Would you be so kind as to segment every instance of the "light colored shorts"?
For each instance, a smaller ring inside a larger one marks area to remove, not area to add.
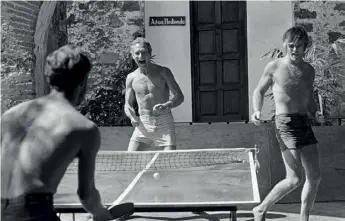
[[[154,144],[156,146],[176,146],[176,139],[174,119],[172,113],[168,112],[169,113],[164,113],[157,116],[147,115],[140,115],[140,121],[138,126],[134,130],[131,140],[134,141],[150,145]]]

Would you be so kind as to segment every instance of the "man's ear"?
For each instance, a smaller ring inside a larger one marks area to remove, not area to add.
[[[284,42],[283,45],[283,51],[286,55],[287,51],[287,42]]]
[[[87,82],[87,77],[89,76],[86,76],[84,80],[77,86],[80,88],[81,88],[85,86]]]

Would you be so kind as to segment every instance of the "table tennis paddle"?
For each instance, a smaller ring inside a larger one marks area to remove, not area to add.
[[[134,213],[134,204],[132,203],[122,203],[124,204],[113,205],[109,207],[108,208],[109,212],[110,212],[112,219],[125,219],[127,218]]]

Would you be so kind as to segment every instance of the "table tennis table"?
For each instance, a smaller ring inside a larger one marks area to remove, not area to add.
[[[229,220],[237,221],[237,206],[245,204],[255,205],[260,202],[259,192],[256,173],[256,154],[255,149],[241,148],[232,148],[230,149],[209,149],[135,152],[119,151],[99,151],[96,161],[95,177],[96,187],[100,192],[103,203],[107,206],[129,202],[134,203],[134,214],[138,212],[192,212],[196,213],[207,211],[229,211]],[[69,167],[59,187],[54,200],[55,208],[58,213],[72,213],[85,213],[76,193],[78,181],[77,174],[77,158]],[[153,173],[159,173],[159,178],[154,178]]]

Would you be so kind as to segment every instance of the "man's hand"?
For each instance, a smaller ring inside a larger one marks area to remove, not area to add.
[[[139,125],[139,119],[137,118],[131,118],[131,122],[132,126],[136,127],[137,126]]]
[[[105,221],[112,220],[112,217],[110,211],[108,209],[104,208],[105,209],[101,209],[103,210],[101,211],[96,215],[92,216],[91,213],[87,218],[88,220],[99,221]]]
[[[260,120],[261,116],[261,112],[260,111],[256,111],[252,114],[251,119],[256,126],[257,124],[257,126],[261,124]]]
[[[156,104],[153,108],[153,112],[157,114],[158,114],[168,109],[171,109],[172,105],[172,103],[173,102],[169,101],[163,104]]]
[[[323,124],[325,123],[325,119],[323,114],[322,116],[322,113],[320,111],[316,111],[315,116],[315,120],[320,123]]]

